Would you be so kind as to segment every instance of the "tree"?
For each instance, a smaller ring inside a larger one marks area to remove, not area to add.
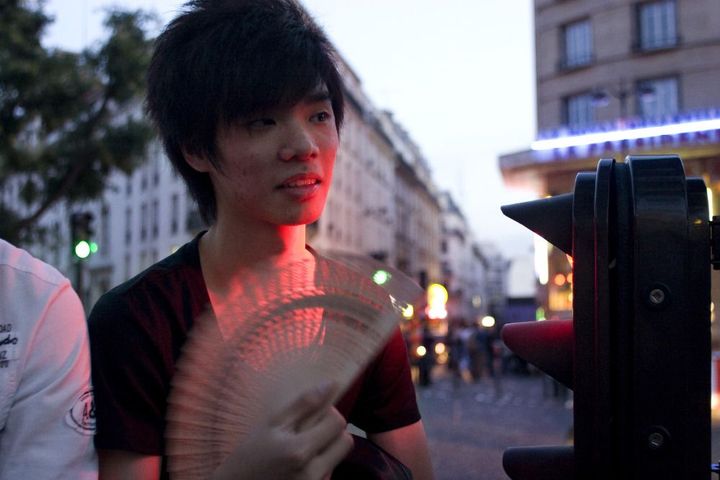
[[[76,53],[45,47],[41,44],[42,33],[51,20],[42,10],[42,1],[20,0],[0,0],[0,219],[0,237],[19,243],[35,240],[39,231],[38,221],[52,206],[64,200],[70,204],[98,198],[105,189],[110,174],[115,168],[128,174],[141,161],[153,132],[142,114],[141,101],[144,95],[144,77],[151,53],[151,42],[144,28],[155,17],[143,11],[109,11],[104,24],[109,33],[107,39],[96,47]]]

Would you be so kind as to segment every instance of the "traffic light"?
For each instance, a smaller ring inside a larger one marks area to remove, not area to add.
[[[81,260],[88,258],[91,254],[97,252],[98,248],[97,243],[93,241],[94,232],[93,227],[93,214],[89,212],[76,212],[71,214],[70,222],[71,228],[72,251],[74,256]]]
[[[710,230],[706,188],[702,179],[686,178],[681,160],[678,156],[628,157],[624,163],[600,159],[596,172],[577,174],[573,193],[504,207],[503,212],[573,257],[573,320],[547,320],[505,325],[502,338],[510,349],[573,390],[574,446],[517,447],[506,450],[502,462],[511,480],[598,480],[602,479],[707,480],[710,472]]]

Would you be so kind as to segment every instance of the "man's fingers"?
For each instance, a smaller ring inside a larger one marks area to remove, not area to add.
[[[297,434],[296,441],[302,445],[307,445],[315,452],[321,452],[325,450],[342,435],[345,430],[347,425],[343,416],[333,407],[329,407],[318,420],[318,421]]]
[[[327,382],[309,390],[303,393],[288,406],[271,418],[271,425],[292,427],[295,430],[299,430],[301,425],[308,423],[308,420],[318,416],[321,411],[329,406],[335,392],[336,386],[331,382]]]
[[[354,442],[350,433],[344,430],[340,436],[333,441],[321,452],[311,460],[308,466],[309,478],[328,478],[336,466],[344,459],[354,446]]]

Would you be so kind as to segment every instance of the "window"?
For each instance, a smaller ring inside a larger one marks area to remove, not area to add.
[[[179,198],[178,194],[173,194],[171,198],[171,235],[177,234],[179,226]]]
[[[129,279],[131,275],[131,258],[129,254],[126,254],[124,258],[124,277],[125,279]]]
[[[101,210],[101,227],[100,250],[100,254],[103,256],[107,256],[110,252],[110,222],[109,211],[108,207],[104,205]]]
[[[141,191],[145,191],[147,187],[148,183],[148,169],[147,165],[141,167]]]
[[[156,198],[152,203],[151,217],[152,225],[151,229],[152,233],[152,238],[154,239],[158,237],[159,229],[159,202]]]
[[[563,45],[562,68],[570,69],[588,65],[592,62],[593,55],[592,32],[590,21],[586,19],[565,25],[563,28]]]
[[[160,157],[156,156],[153,158],[152,165],[153,169],[152,178],[152,182],[154,186],[158,186],[160,178],[159,163],[159,158]]]
[[[678,80],[675,76],[656,79],[639,81],[637,91],[642,93],[637,94],[638,110],[643,119],[659,119],[663,117],[675,115],[679,112],[679,106]]]
[[[140,223],[140,239],[144,241],[147,237],[147,227],[148,219],[147,210],[147,206],[144,202],[141,206]],[[144,261],[140,263],[144,265]]]
[[[125,242],[126,246],[130,246],[132,239],[132,211],[130,207],[127,207],[125,213]]]
[[[675,0],[660,0],[638,4],[637,11],[638,39],[637,44],[638,48],[643,51],[667,48],[676,46],[678,42],[676,18],[676,9]]]
[[[593,95],[589,92],[576,95],[564,98],[564,110],[565,124],[572,129],[585,128],[595,123],[595,116]]]

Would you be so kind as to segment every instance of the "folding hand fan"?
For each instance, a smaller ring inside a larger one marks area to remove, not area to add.
[[[185,345],[174,376],[172,392],[169,398],[166,430],[168,469],[173,479],[205,478],[216,468],[259,422],[263,415],[288,405],[302,392],[327,380],[334,381],[338,386],[338,398],[383,346],[397,325],[403,310],[422,295],[420,287],[402,273],[366,258],[355,255],[334,253],[335,261],[316,254],[313,260],[294,263],[280,271],[247,278],[223,302],[214,302],[214,312],[197,319]]]

